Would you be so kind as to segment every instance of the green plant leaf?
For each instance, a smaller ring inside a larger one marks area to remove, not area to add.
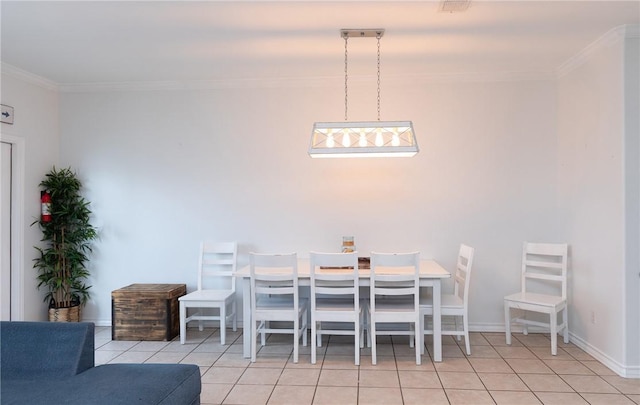
[[[87,254],[92,252],[92,241],[97,238],[97,231],[90,223],[91,212],[90,203],[83,198],[80,193],[82,185],[75,173],[68,168],[58,170],[54,167],[46,176],[40,184],[41,189],[49,192],[51,196],[51,221],[47,222],[36,220],[32,225],[37,224],[43,233],[41,241],[43,246],[36,246],[39,256],[35,258],[33,267],[38,270],[38,288],[46,289],[44,300],[51,302],[53,306],[58,307],[68,306],[72,302],[78,302],[84,305],[90,297],[89,286],[84,282],[90,275],[87,265],[89,258]]]

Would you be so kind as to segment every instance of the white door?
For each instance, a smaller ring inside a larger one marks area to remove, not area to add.
[[[12,164],[11,160],[12,156],[12,145],[9,143],[1,142],[0,169],[1,184],[0,193],[0,226],[1,230],[0,237],[0,314],[0,320],[10,320],[11,316],[11,203],[12,199],[11,196]]]

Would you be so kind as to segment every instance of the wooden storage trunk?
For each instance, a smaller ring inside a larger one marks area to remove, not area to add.
[[[179,334],[179,308],[178,297],[186,295],[186,284],[133,284],[112,292],[112,340],[141,340],[170,341]]]

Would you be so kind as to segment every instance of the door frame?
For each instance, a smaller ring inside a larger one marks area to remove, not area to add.
[[[0,133],[0,141],[11,144],[12,146],[12,163],[11,202],[12,206],[11,213],[11,219],[12,223],[11,230],[11,312],[10,319],[13,321],[24,319],[24,274],[23,270],[24,248],[24,181],[25,153],[25,139],[16,136]]]

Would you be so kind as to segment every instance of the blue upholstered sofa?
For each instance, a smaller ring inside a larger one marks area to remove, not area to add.
[[[199,367],[195,365],[179,364],[111,364],[94,366],[94,325],[90,323],[10,322],[0,322],[0,401],[2,405],[18,404],[39,405],[99,404],[120,405],[130,404],[195,405],[200,404],[201,380]]]

